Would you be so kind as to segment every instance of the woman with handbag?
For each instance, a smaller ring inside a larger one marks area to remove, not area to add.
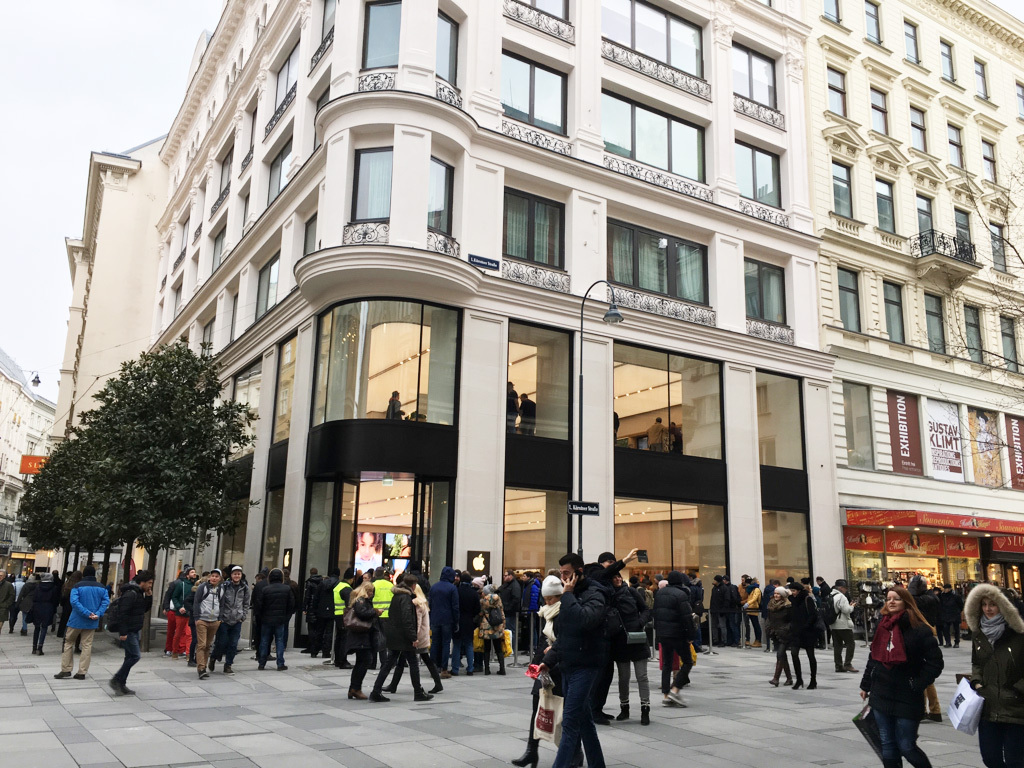
[[[499,667],[497,675],[505,675],[504,652],[504,630],[505,618],[502,603],[493,585],[487,584],[482,591],[479,629],[479,633],[484,642],[484,675],[490,675],[490,656],[492,648],[497,656]]]
[[[984,701],[978,732],[981,757],[987,768],[1024,767],[1024,620],[1008,598],[995,586],[979,583],[968,595],[964,608],[966,620],[972,632],[972,665],[971,684]]]
[[[790,616],[792,608],[789,598],[789,591],[781,586],[777,586],[767,604],[768,617],[767,636],[776,649],[776,663],[774,676],[769,682],[773,687],[778,687],[781,673],[785,672],[786,678],[784,685],[789,686],[793,685],[789,662],[787,654],[790,640]]]
[[[420,659],[424,663],[434,682],[434,686],[428,693],[435,694],[444,691],[438,669],[430,653],[431,635],[428,601],[417,580],[412,586],[413,598],[413,604],[416,611],[417,623],[417,639],[415,647]],[[391,693],[397,693],[397,688],[404,671],[407,665],[404,657],[400,657],[390,684],[382,690]]]
[[[888,589],[860,686],[862,700],[867,698],[879,730],[884,768],[900,768],[903,757],[915,768],[931,768],[931,762],[917,744],[918,729],[925,712],[925,690],[943,671],[943,658],[935,637],[935,630],[926,621],[909,592],[903,587],[895,586]]]
[[[620,713],[615,719],[620,722],[629,719],[630,669],[632,665],[638,683],[641,706],[641,725],[650,725],[650,687],[647,668],[649,653],[645,628],[650,616],[646,603],[636,590],[624,583],[620,574],[616,573],[612,578],[614,594],[614,605],[618,612],[625,632],[613,637],[611,643],[611,656],[617,667],[620,704]]]
[[[377,649],[375,625],[380,612],[372,606],[374,587],[372,582],[364,581],[349,595],[349,607],[344,614],[343,621],[345,632],[345,647],[344,656],[354,651],[356,656],[356,662],[351,676],[348,699],[366,700],[367,696],[361,690],[364,678],[375,657]]]

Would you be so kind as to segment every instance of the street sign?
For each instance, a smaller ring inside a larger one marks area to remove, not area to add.
[[[574,501],[570,500],[568,503],[568,510],[569,514],[585,515],[592,516],[598,516],[600,512],[599,507],[599,503],[595,502],[579,501]]]
[[[500,267],[500,262],[496,259],[479,256],[475,254],[468,254],[468,262],[472,265],[484,269],[493,270],[497,271]]]

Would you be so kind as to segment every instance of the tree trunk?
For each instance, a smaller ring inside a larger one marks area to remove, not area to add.
[[[151,647],[151,621],[152,611],[145,613],[143,629],[140,637],[141,643],[141,650],[145,652],[149,652]],[[155,564],[158,551],[155,547],[147,551],[148,557],[148,565],[144,566],[152,573],[155,573]],[[154,579],[154,589],[156,585]]]
[[[123,558],[122,562],[123,572],[122,582],[126,583],[131,579],[130,568],[130,558],[134,545],[135,538],[133,538],[125,543],[123,550]]]
[[[79,570],[79,565],[81,550],[80,545],[76,545],[74,555],[74,570]]]
[[[65,548],[64,563],[62,573],[67,573],[68,571],[69,561],[71,552],[69,548]]]
[[[104,550],[104,557],[102,577],[102,582],[105,586],[108,582],[110,567],[110,559],[112,548],[111,544],[107,544]]]

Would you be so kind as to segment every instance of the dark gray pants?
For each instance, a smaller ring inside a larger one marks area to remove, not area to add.
[[[832,632],[834,657],[835,665],[837,670],[844,668],[846,666],[852,666],[852,662],[854,654],[855,644],[854,637],[852,629],[833,629]],[[845,647],[845,661],[843,661],[843,650]]]

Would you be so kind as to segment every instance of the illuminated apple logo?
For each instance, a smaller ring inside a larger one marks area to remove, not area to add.
[[[472,567],[474,571],[482,573],[484,572],[486,564],[484,554],[479,552],[474,558],[472,562]]]

